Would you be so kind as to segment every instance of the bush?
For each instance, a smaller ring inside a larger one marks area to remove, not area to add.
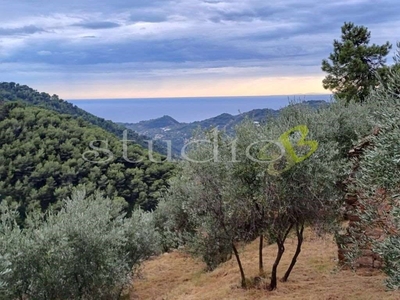
[[[361,221],[360,228],[367,227],[380,227],[386,232],[386,238],[383,242],[374,240],[365,236],[361,241],[353,241],[359,245],[355,250],[359,250],[365,243],[372,244],[375,252],[381,256],[384,262],[384,271],[388,275],[387,286],[391,289],[400,289],[400,203],[398,199],[400,192],[400,148],[399,144],[400,136],[400,85],[400,74],[398,70],[392,69],[384,85],[371,94],[371,99],[379,103],[374,114],[374,119],[380,130],[378,135],[371,138],[372,147],[364,151],[357,174],[354,190],[363,191],[359,201],[363,210],[359,212]],[[400,57],[398,53],[396,62],[400,62]]]
[[[130,283],[134,269],[141,261],[157,251],[158,236],[154,229],[151,214],[138,211],[134,212],[131,218],[126,218],[121,212],[122,206],[98,194],[88,197],[81,191],[76,191],[71,198],[65,201],[60,211],[28,215],[25,229],[20,229],[16,222],[17,213],[2,203],[2,217],[0,225],[0,255],[9,254],[10,264],[10,271],[2,276],[6,284],[5,289],[8,298],[33,299],[118,299],[122,292]]]
[[[232,256],[232,250],[231,241],[227,238],[225,233],[220,230],[215,229],[217,228],[216,224],[213,224],[212,220],[207,220],[203,225],[201,234],[193,235],[189,236],[187,240],[188,251],[194,256],[201,257],[204,262],[205,262],[207,267],[206,271],[212,271],[218,267],[221,264],[229,260]]]
[[[6,282],[5,277],[10,271],[10,263],[6,256],[4,256],[0,255],[0,299],[6,299],[5,297],[8,295],[5,295],[6,291]]]
[[[388,277],[386,281],[387,287],[390,289],[400,289],[400,226],[400,208],[398,207],[393,209],[392,213],[395,225],[396,225],[397,234],[393,234],[389,236],[381,243],[377,243],[375,248],[375,252],[379,254],[382,258],[384,262],[384,270]]]

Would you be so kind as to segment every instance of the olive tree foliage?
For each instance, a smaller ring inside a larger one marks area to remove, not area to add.
[[[176,178],[171,180],[169,191],[164,195],[160,201],[157,209],[154,213],[156,227],[158,228],[161,235],[161,241],[164,251],[184,246],[187,251],[195,256],[200,256],[206,264],[209,271],[213,270],[220,264],[226,261],[231,257],[232,251],[232,246],[225,234],[212,218],[206,215],[199,216],[193,211],[196,204],[194,200],[197,195],[195,190],[201,187],[195,185],[188,175],[187,165],[181,164],[180,175]]]
[[[329,56],[329,58],[322,61],[322,70],[328,73],[323,82],[324,88],[332,91],[339,98],[348,101],[354,101],[363,102],[367,97],[371,89],[375,89],[379,84],[378,76],[384,76],[387,70],[385,57],[388,55],[391,45],[388,41],[383,45],[370,44],[371,33],[365,26],[357,26],[350,22],[345,22],[341,29],[341,40],[334,40],[333,47],[333,51]]]
[[[238,242],[247,242],[253,239],[256,227],[254,221],[258,218],[254,218],[253,200],[249,194],[242,192],[243,186],[239,179],[234,173],[236,161],[234,145],[232,145],[233,139],[213,131],[209,139],[213,143],[200,144],[192,149],[189,156],[195,160],[187,164],[189,175],[195,187],[188,203],[188,212],[196,225],[198,234],[205,243],[203,247],[215,257],[218,264],[227,259],[232,251],[237,261],[241,276],[241,284],[244,288],[247,284],[239,253]],[[211,160],[205,163],[198,163],[206,160]]]
[[[360,164],[360,168],[356,178],[355,189],[363,191],[359,201],[364,209],[359,211],[361,222],[360,227],[374,228],[379,227],[384,230],[386,237],[385,241],[378,241],[365,237],[354,241],[359,246],[368,243],[372,246],[375,252],[381,256],[384,262],[384,270],[388,276],[386,283],[390,289],[400,289],[400,197],[400,113],[400,74],[398,70],[392,69],[385,84],[370,96],[382,104],[374,113],[374,119],[380,130],[378,135],[371,137],[372,146],[364,152]],[[399,52],[395,58],[399,61]]]
[[[251,240],[253,236],[251,221],[252,223],[251,199],[246,195],[239,192],[241,185],[237,178],[232,175],[234,162],[230,145],[231,138],[215,130],[209,132],[197,134],[187,154],[186,160],[181,163],[181,169],[179,178],[171,183],[170,191],[160,203],[159,208],[171,212],[163,205],[164,201],[171,207],[175,208],[175,214],[167,216],[173,223],[173,231],[183,232],[182,238],[192,252],[202,256],[210,271],[229,258],[233,252],[238,263],[242,279],[242,286],[246,286],[246,280],[239,253],[238,242]]]
[[[156,215],[157,224],[164,224],[161,229],[166,233],[162,235],[187,246],[202,256],[211,270],[227,259],[232,251],[238,263],[241,276],[242,286],[247,287],[249,282],[241,264],[238,245],[259,238],[260,244],[258,251],[260,276],[265,276],[262,254],[265,239],[270,243],[277,244],[278,252],[275,261],[271,268],[271,282],[266,288],[273,290],[277,285],[277,269],[285,249],[285,241],[291,232],[295,233],[298,243],[296,252],[288,269],[282,277],[282,281],[287,281],[301,251],[305,226],[311,226],[320,232],[337,230],[342,194],[340,183],[347,176],[350,169],[346,155],[349,148],[372,130],[372,124],[369,116],[373,108],[365,104],[336,102],[316,110],[299,103],[293,103],[283,110],[278,117],[266,120],[265,124],[255,124],[248,120],[238,126],[234,138],[213,131],[197,136],[185,160],[181,163],[179,175],[171,184],[169,191],[160,202]]]
[[[341,193],[337,186],[338,179],[342,177],[345,171],[344,160],[340,154],[338,141],[330,137],[337,137],[341,127],[335,122],[339,115],[333,113],[337,107],[315,110],[303,105],[294,103],[283,110],[277,118],[269,120],[265,125],[259,126],[250,122],[239,127],[237,131],[239,141],[246,140],[244,147],[252,141],[258,141],[248,152],[252,155],[246,155],[240,158],[244,162],[236,165],[239,170],[247,175],[253,173],[263,180],[254,183],[261,187],[257,190],[248,185],[248,188],[256,192],[257,204],[263,211],[261,226],[258,227],[258,232],[264,235],[271,242],[276,243],[278,249],[276,258],[271,271],[271,282],[267,288],[274,290],[277,286],[277,269],[285,249],[285,241],[291,231],[295,232],[298,242],[297,250],[288,269],[282,278],[282,282],[287,280],[293,268],[300,253],[303,240],[304,226],[312,226],[321,230],[333,230],[330,226],[335,223],[339,210]],[[260,270],[262,266],[260,261]]]
[[[305,226],[310,226],[321,232],[336,232],[339,228],[343,191],[340,183],[348,176],[350,168],[346,153],[362,137],[370,133],[373,127],[373,121],[370,116],[377,106],[372,101],[364,104],[335,101],[328,106],[316,110],[301,104],[294,102],[281,112],[277,118],[270,118],[261,126],[248,121],[237,128],[237,143],[238,163],[234,164],[234,174],[241,182],[241,190],[253,199],[253,210],[259,213],[252,216],[258,216],[255,232],[266,237],[269,241],[277,244],[277,255],[271,271],[271,281],[267,288],[275,289],[277,285],[277,268],[285,249],[285,240],[290,232],[294,231],[298,244],[291,263],[281,280],[287,281],[301,251]],[[259,259],[260,275],[263,270],[262,259]],[[262,256],[262,246],[260,242],[259,257]],[[283,150],[280,146],[286,145]]]
[[[159,237],[154,228],[151,214],[135,210],[130,218],[126,218],[121,212],[122,206],[98,194],[86,198],[84,191],[76,191],[71,198],[64,201],[61,210],[57,212],[50,211],[45,214],[29,214],[26,220],[26,226],[22,229],[17,226],[17,219],[18,213],[3,202],[1,206],[0,239],[0,257],[8,258],[8,272],[2,274],[0,278],[1,282],[5,283],[4,292],[4,299],[118,299],[125,288],[129,287],[136,266],[143,260],[158,251],[158,243]]]
[[[4,277],[10,272],[10,263],[6,256],[0,256],[0,295],[5,295],[7,284],[5,279],[4,281]],[[0,296],[0,298],[1,300],[3,296]]]
[[[195,233],[195,225],[189,217],[186,207],[186,202],[191,193],[192,186],[190,182],[183,172],[182,165],[178,167],[179,173],[181,173],[174,178],[170,179],[168,191],[164,192],[158,203],[157,209],[153,212],[155,225],[161,236],[160,242],[164,251],[175,249],[186,244],[192,237]]]

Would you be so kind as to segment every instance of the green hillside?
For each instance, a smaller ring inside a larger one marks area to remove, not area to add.
[[[128,144],[124,155],[122,142],[112,134],[79,118],[75,118],[69,115],[61,114],[42,108],[35,107],[18,102],[1,102],[0,114],[0,198],[18,206],[22,214],[28,210],[45,209],[50,205],[69,196],[73,188],[84,184],[89,195],[98,189],[111,198],[126,201],[130,208],[139,205],[148,210],[153,209],[161,190],[165,189],[167,180],[171,174],[174,166],[170,163],[157,163],[149,161],[147,150],[136,144]],[[162,156],[154,154],[154,158],[161,161]]]
[[[56,95],[51,96],[48,94],[43,92],[39,92],[25,85],[21,85],[13,82],[0,82],[0,100],[7,101],[22,101],[32,105],[52,110],[61,113],[70,115],[76,118],[80,117],[84,120],[105,130],[115,135],[121,139],[123,135],[123,132],[126,128],[111,121],[98,117],[83,110],[72,104],[61,99]],[[128,129],[130,138],[146,149],[148,146],[146,141],[147,137]],[[164,150],[156,144],[155,144],[153,149],[161,154]]]

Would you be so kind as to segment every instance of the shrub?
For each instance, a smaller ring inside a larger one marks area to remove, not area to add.
[[[383,242],[376,244],[374,251],[382,257],[384,264],[384,270],[388,277],[386,281],[387,287],[390,289],[400,289],[400,232],[400,207],[395,207],[392,212],[393,219],[396,226],[397,234],[393,234],[388,236]]]
[[[372,147],[364,151],[356,178],[355,190],[362,191],[363,195],[359,200],[360,206],[364,208],[359,212],[361,221],[359,228],[380,226],[385,232],[386,238],[383,242],[374,240],[368,237],[364,237],[359,241],[353,241],[359,244],[356,250],[367,243],[372,245],[375,252],[381,256],[384,262],[384,271],[388,275],[387,286],[392,289],[400,289],[400,203],[398,199],[400,190],[400,147],[399,143],[400,137],[400,93],[400,72],[394,68],[390,73],[386,82],[376,91],[372,93],[371,99],[380,104],[374,114],[374,119],[380,130],[378,135],[371,138]],[[397,53],[396,62],[400,62],[400,57]]]
[[[64,202],[60,211],[28,215],[25,229],[20,229],[16,222],[16,212],[2,203],[2,217],[0,225],[0,255],[9,254],[10,264],[10,271],[3,276],[6,284],[5,290],[9,298],[32,299],[118,299],[125,288],[129,285],[134,269],[141,261],[157,251],[158,234],[154,231],[151,214],[138,211],[134,212],[131,218],[126,218],[121,212],[122,206],[98,194],[86,198],[84,191],[76,191],[72,197]]]

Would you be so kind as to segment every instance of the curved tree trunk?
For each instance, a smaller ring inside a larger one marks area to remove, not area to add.
[[[287,237],[293,226],[293,224],[290,224],[283,236],[279,237],[276,239],[278,247],[278,250],[276,258],[272,268],[270,285],[268,286],[268,290],[272,291],[276,289],[277,287],[277,269],[281,259],[285,250],[284,244]]]
[[[246,288],[246,279],[242,264],[241,265],[241,261],[236,247],[233,242],[232,244],[232,248],[238,264],[240,270],[241,278],[241,284],[242,288]]]
[[[303,242],[304,223],[301,223],[301,226],[300,224],[296,224],[296,233],[298,242],[297,243],[297,247],[294,255],[292,259],[291,263],[286,272],[284,276],[281,280],[282,282],[286,282],[288,279],[291,272],[297,261],[297,259],[301,251],[301,247]]]
[[[272,268],[270,286],[269,284],[268,290],[270,290],[271,291],[276,289],[277,287],[277,269],[281,259],[285,250],[284,243],[280,242],[276,242],[278,243],[278,251],[277,256],[274,263]]]

